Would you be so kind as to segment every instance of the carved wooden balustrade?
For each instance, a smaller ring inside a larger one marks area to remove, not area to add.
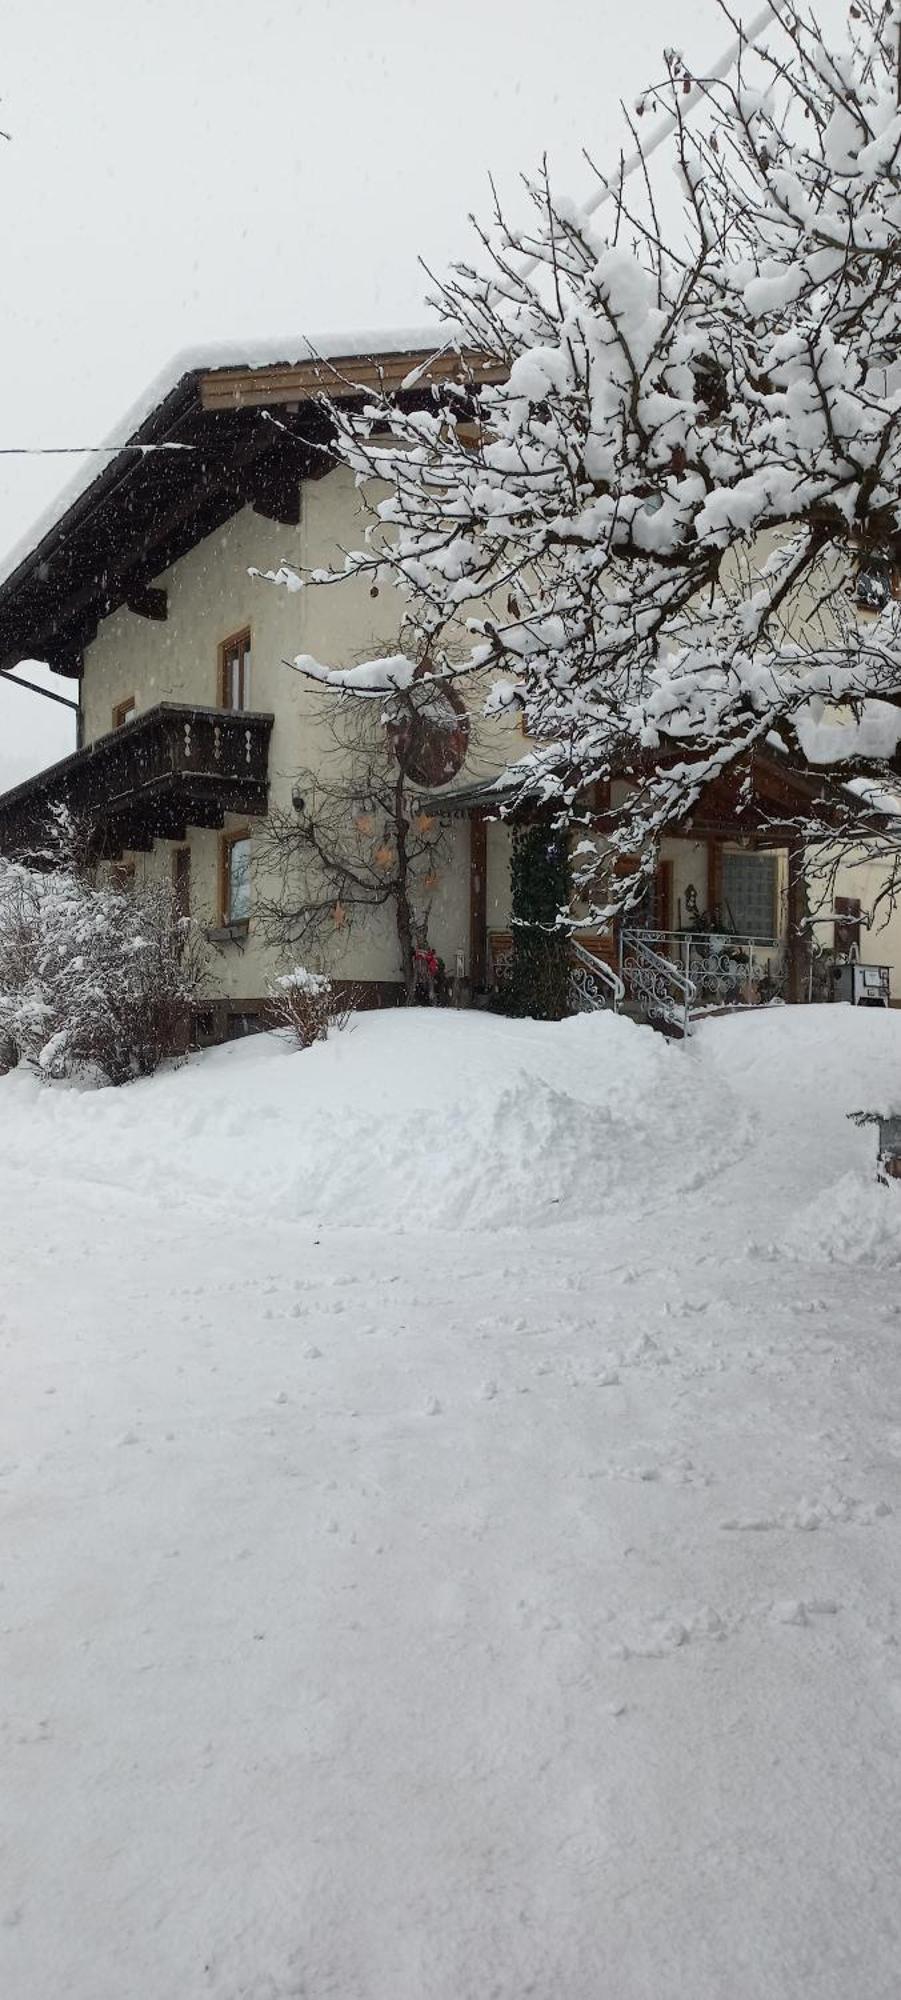
[[[66,809],[79,829],[85,830],[92,853],[113,858],[126,850],[149,849],[157,838],[184,840],[189,826],[221,827],[226,813],[257,817],[267,812],[269,744],[273,715],[163,703],[0,796],[0,853],[11,857],[45,859],[55,814]]]

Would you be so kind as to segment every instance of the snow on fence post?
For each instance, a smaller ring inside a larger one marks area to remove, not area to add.
[[[901,1113],[879,1113],[868,1111],[855,1111],[848,1114],[850,1121],[858,1125],[875,1124],[878,1128],[877,1181],[886,1188],[893,1181],[901,1181]]]
[[[901,1116],[894,1114],[884,1116],[878,1116],[879,1144],[877,1167],[878,1178],[885,1184],[890,1180],[901,1180]]]

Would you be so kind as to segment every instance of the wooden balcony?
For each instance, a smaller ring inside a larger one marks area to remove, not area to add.
[[[164,702],[0,796],[0,853],[12,858],[39,857],[46,848],[55,810],[66,807],[81,830],[85,828],[93,854],[113,858],[128,850],[150,849],[157,838],[184,840],[189,827],[221,827],[226,813],[248,816],[265,815],[268,801],[268,750],[273,721],[272,714],[229,711]]]

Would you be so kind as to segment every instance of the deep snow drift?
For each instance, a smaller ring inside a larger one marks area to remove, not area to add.
[[[0,1684],[2,1699],[0,1986],[6,2000],[321,2000],[656,2000],[669,1993],[697,2000],[896,2000],[901,1953],[896,1859],[900,1844],[901,1194],[873,1186],[874,1134],[848,1124],[846,1111],[885,1104],[901,1074],[901,1018],[823,1007],[709,1023],[686,1050],[605,1016],[551,1027],[442,1014],[364,1018],[326,1047],[297,1056],[272,1039],[231,1046],[125,1092],[47,1089],[18,1073],[0,1081],[3,1286],[0,1295]]]

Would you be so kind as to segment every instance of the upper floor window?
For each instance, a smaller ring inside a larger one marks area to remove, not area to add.
[[[226,640],[219,646],[219,705],[223,708],[233,710],[246,710],[250,709],[251,636],[248,628]]]
[[[136,708],[136,697],[132,694],[114,706],[112,714],[112,727],[115,732],[134,716]]]

